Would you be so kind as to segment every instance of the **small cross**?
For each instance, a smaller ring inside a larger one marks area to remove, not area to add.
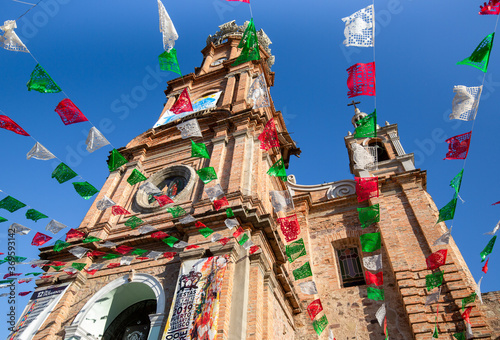
[[[353,105],[356,110],[356,107],[357,109],[356,104],[360,104],[359,100],[358,102],[355,102],[354,100],[350,103],[346,105],[348,106],[352,106]]]

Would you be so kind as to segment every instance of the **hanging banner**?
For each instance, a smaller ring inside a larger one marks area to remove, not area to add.
[[[35,290],[25,308],[15,327],[9,328],[12,332],[7,339],[11,340],[29,340],[33,339],[35,335],[48,317],[64,294],[70,283],[64,283],[64,284],[45,287]]]
[[[197,339],[212,340],[216,339],[219,307],[219,300],[223,279],[227,264],[227,259],[222,256],[217,256],[206,258],[186,261],[182,264],[176,289],[173,300],[172,306],[162,340],[193,340]]]
[[[178,114],[174,114],[168,110],[163,114],[153,127],[154,128],[167,124],[171,122],[187,116],[200,111],[208,109],[215,108],[222,92],[220,91],[198,99],[193,101],[192,102],[193,111]]]

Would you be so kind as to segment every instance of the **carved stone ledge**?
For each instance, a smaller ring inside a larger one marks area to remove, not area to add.
[[[241,247],[234,242],[230,242],[222,247],[220,245],[210,246],[209,249],[212,254],[216,256],[220,256],[224,255],[229,254],[229,261],[232,262],[236,262],[241,256]]]
[[[281,284],[285,292],[285,296],[289,301],[293,309],[293,313],[296,314],[302,313],[303,309],[300,303],[300,301],[293,285],[290,280],[285,268],[282,264],[276,267],[277,273],[276,277]]]
[[[247,68],[240,69],[238,70],[227,74],[225,77],[226,78],[235,77],[233,76],[238,75],[244,73],[248,73],[250,76],[251,70],[249,67],[245,67]]]
[[[270,271],[272,267],[271,266],[267,260],[263,252],[258,252],[251,255],[249,255],[251,265],[257,265],[260,269],[264,277],[266,273]]]
[[[294,175],[289,175],[287,183],[288,188],[293,191],[308,192],[313,192],[318,191],[327,190],[326,195],[328,199],[333,199],[339,197],[347,196],[355,194],[355,181],[351,180],[344,180],[322,184],[314,185],[302,185],[296,184],[296,180]]]
[[[205,251],[207,251],[203,248],[194,248],[196,249],[184,250],[183,252],[179,252],[178,254],[181,260],[184,261],[197,259],[201,259],[205,254]]]

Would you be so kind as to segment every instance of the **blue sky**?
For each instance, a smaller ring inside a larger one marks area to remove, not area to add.
[[[101,130],[116,148],[123,146],[135,136],[151,128],[160,115],[165,98],[166,81],[176,77],[174,73],[158,72],[158,56],[162,51],[162,39],[159,31],[156,1],[45,0],[19,20],[17,33],[40,63],[97,128]],[[446,138],[470,131],[472,123],[448,119],[454,85],[481,86],[483,73],[472,67],[455,65],[459,61],[468,57],[483,38],[494,31],[497,16],[478,16],[480,1],[458,1],[452,2],[391,0],[375,2],[376,18],[377,113],[380,122],[398,123],[402,145],[407,153],[415,152],[416,167],[427,170],[429,192],[439,208],[447,204],[454,194],[448,183],[461,169],[463,161],[442,161],[447,151]],[[276,74],[275,85],[271,91],[276,108],[282,111],[291,136],[302,150],[301,159],[292,157],[288,173],[295,175],[299,184],[314,184],[351,178],[343,137],[353,128],[350,122],[354,110],[347,105],[346,69],[356,62],[373,62],[373,48],[347,48],[342,45],[344,26],[342,19],[372,2],[253,0],[252,7],[256,27],[265,31],[273,42],[270,47],[277,60],[272,69]],[[482,273],[479,254],[490,239],[482,234],[492,229],[498,220],[500,206],[490,206],[500,199],[498,178],[499,158],[494,156],[499,122],[497,105],[500,94],[500,69],[498,65],[498,46],[494,45],[465,170],[461,193],[465,203],[459,203],[453,224],[453,236],[477,282]],[[27,91],[26,84],[36,63],[29,54],[12,52],[1,49],[0,53],[1,77],[0,109],[96,188],[100,188],[108,175],[106,160],[110,146],[90,154],[86,152],[84,142],[91,126],[88,122],[65,126],[53,110],[64,94],[43,94]],[[70,183],[59,184],[49,176],[59,161],[26,160],[26,154],[34,144],[33,139],[0,129],[1,157],[2,161],[0,189],[54,219],[74,228],[78,226],[92,202],[84,200],[75,193]],[[187,75],[200,65],[207,36],[216,32],[219,25],[234,19],[240,25],[251,18],[248,4],[219,0],[163,1],[180,36],[175,45],[182,72]],[[2,210],[0,215],[10,220],[0,226],[6,230],[13,221],[34,229],[29,235],[17,237],[17,255],[35,258],[38,251],[29,244],[36,231],[43,231],[48,220],[34,222],[25,220],[24,210],[11,214]],[[17,18],[31,6],[8,0],[0,0],[0,22]],[[483,291],[499,290],[498,248],[490,259],[490,270],[483,280]],[[374,107],[374,97],[357,97],[362,111],[370,113]],[[6,235],[0,236],[0,252],[6,252]],[[28,298],[18,298],[18,314],[22,310]],[[33,283],[20,285],[18,291],[33,290]],[[0,314],[0,325],[6,318]],[[25,265],[19,271],[28,272]]]

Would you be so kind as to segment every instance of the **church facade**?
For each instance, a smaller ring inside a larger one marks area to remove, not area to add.
[[[275,74],[270,70],[274,60],[269,47],[270,40],[262,30],[258,32],[261,59],[232,66],[241,51],[238,46],[245,27],[231,22],[221,26],[219,31],[207,39],[203,63],[195,72],[168,82],[163,118],[186,87],[192,100],[216,95],[216,105],[146,131],[118,151],[129,161],[111,173],[78,229],[86,234],[115,244],[115,248],[145,249],[166,256],[131,258],[127,265],[109,265],[121,259],[104,258],[98,251],[117,253],[97,242],[84,244],[79,240],[70,240],[71,246],[57,253],[51,247],[41,248],[41,259],[101,266],[95,273],[80,271],[75,275],[59,275],[56,280],[37,280],[37,290],[65,288],[43,323],[22,334],[28,339],[215,339],[219,340],[256,339],[328,339],[331,334],[337,339],[383,339],[387,336],[392,339],[431,339],[437,323],[439,338],[453,339],[453,334],[467,331],[462,317],[461,300],[474,292],[476,284],[452,237],[446,246],[433,246],[434,242],[448,230],[444,223],[437,223],[438,210],[426,188],[426,172],[415,168],[412,154],[406,154],[399,138],[397,124],[387,124],[377,127],[377,138],[356,139],[351,135],[344,137],[351,173],[357,177],[378,177],[379,196],[360,203],[357,198],[355,180],[348,179],[317,185],[299,185],[292,174],[284,181],[266,173],[281,157],[287,169],[290,157],[300,155],[300,150],[288,132],[281,113],[271,99],[268,107],[255,109],[247,97],[252,81],[262,74],[268,87],[273,86]],[[489,293],[483,306],[475,301],[469,318],[474,339],[498,339],[500,332],[498,321],[498,294]],[[448,250],[439,300],[427,305],[426,276],[432,272],[426,268],[426,257],[440,249]],[[305,252],[292,261],[287,253],[288,242],[277,220],[292,214],[296,215]],[[365,260],[379,255],[385,299],[377,302],[368,298]],[[197,118],[202,137],[192,137],[194,142],[206,144],[210,158],[191,158],[191,140],[183,137],[176,125]],[[164,192],[193,219],[189,222],[161,207],[141,186],[149,182]],[[125,224],[133,216],[182,243],[170,245]],[[280,146],[266,151],[260,148],[259,136],[270,119],[275,121]],[[219,183],[235,217],[229,216],[225,209],[216,210],[206,190]],[[380,204],[380,222],[361,228],[357,209]],[[278,191],[290,194],[294,210],[286,214],[274,208],[269,193]],[[373,253],[362,252],[360,235],[381,232],[381,248]],[[113,215],[111,209],[99,210],[96,205],[105,195],[132,215]],[[368,150],[378,161],[360,168],[354,150],[359,147]],[[232,236],[238,226],[259,250],[252,253]],[[197,170],[213,166],[218,178],[212,184],[199,180]],[[224,244],[201,234],[198,222],[229,241]],[[78,246],[89,248],[91,255],[77,259],[68,251]],[[313,275],[296,281],[295,271],[308,263]],[[127,180],[135,169],[147,177],[146,181],[130,185]],[[193,308],[197,284],[204,281],[200,304]],[[313,324],[318,319],[329,321],[319,336]],[[378,321],[376,315],[384,303],[386,327]],[[322,308],[311,315],[310,304],[320,299]],[[356,107],[352,125],[366,115]],[[227,219],[238,222],[235,228],[229,228]]]

